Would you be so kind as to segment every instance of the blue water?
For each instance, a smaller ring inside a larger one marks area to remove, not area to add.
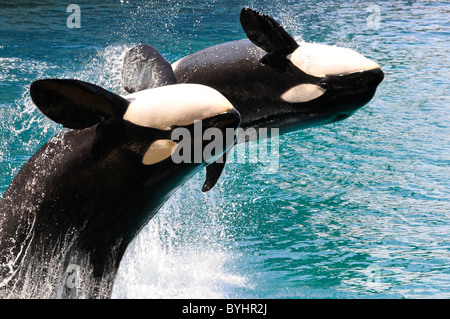
[[[29,85],[35,79],[48,77],[75,78],[92,82],[118,93],[125,93],[120,86],[120,67],[124,52],[139,42],[156,46],[171,63],[188,54],[212,45],[245,37],[239,23],[239,11],[245,4],[274,16],[290,33],[306,41],[350,47],[378,62],[387,75],[371,102],[346,121],[280,136],[275,168],[267,171],[264,163],[229,163],[218,185],[209,193],[201,194],[204,172],[199,173],[172,197],[129,248],[121,265],[113,294],[117,298],[450,298],[450,116],[450,3],[441,1],[237,1],[233,0],[193,1],[104,1],[94,4],[87,1],[76,1],[82,11],[80,28],[68,29],[67,1],[11,1],[0,2],[0,193],[4,192],[20,168],[40,146],[61,129],[36,110],[28,94]],[[251,143],[250,150],[259,147],[257,143]]]

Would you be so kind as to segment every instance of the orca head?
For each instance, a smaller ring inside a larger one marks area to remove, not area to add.
[[[279,24],[271,17],[250,8],[246,7],[241,10],[240,18],[242,26],[250,41],[267,53],[260,60],[262,65],[272,69],[277,86],[281,88],[279,99],[283,102],[281,106],[271,114],[272,125],[278,125],[281,132],[288,132],[301,128],[322,125],[347,118],[372,98],[379,83],[383,80],[384,74],[379,65],[351,49],[312,43],[299,43]]]
[[[307,115],[318,124],[332,123],[347,118],[371,100],[378,86],[384,78],[384,74],[378,64],[351,49],[314,43],[300,43],[298,48],[291,54],[287,56],[290,70],[294,75],[293,86],[281,94],[280,99],[294,105],[292,116],[298,115],[303,117]]]
[[[132,125],[131,134],[136,136],[130,138],[139,140],[147,146],[141,160],[142,164],[148,166],[155,165],[163,162],[171,165],[182,164],[208,164],[213,162],[227,150],[234,145],[236,128],[240,125],[240,114],[224,96],[216,90],[204,85],[196,84],[174,84],[141,91],[124,96],[130,103],[122,118]],[[143,141],[142,136],[150,135],[148,139]],[[211,152],[207,149],[210,144]],[[211,146],[212,141],[216,143]]]

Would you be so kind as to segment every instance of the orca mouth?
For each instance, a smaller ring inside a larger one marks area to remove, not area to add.
[[[321,87],[327,90],[340,91],[354,90],[356,91],[374,89],[381,83],[384,78],[384,72],[379,68],[367,70],[357,72],[353,72],[348,74],[342,75],[330,75],[325,77],[320,83]]]
[[[360,75],[362,83],[367,87],[371,87],[375,89],[383,80],[385,75],[381,68],[375,68],[377,69],[368,70],[360,72]]]
[[[184,126],[175,126],[171,127],[172,132],[179,128],[183,128],[187,129],[192,136],[195,135],[195,129],[200,127],[202,137],[205,131],[211,128],[216,128],[220,130],[225,136],[227,129],[233,129],[234,132],[240,126],[241,122],[241,116],[239,112],[233,107],[231,110],[221,113],[215,115],[201,120],[197,120],[192,124]]]
[[[241,122],[241,116],[239,112],[234,108],[229,111],[216,115],[208,119],[204,120],[207,124],[205,125],[208,127],[213,127],[218,128],[222,130],[227,128],[231,128],[236,129],[238,128]]]

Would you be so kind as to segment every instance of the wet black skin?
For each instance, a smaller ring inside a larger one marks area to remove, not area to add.
[[[197,83],[207,85],[221,92],[240,112],[242,119],[241,128],[255,127],[280,128],[280,133],[284,133],[310,127],[317,126],[345,119],[371,100],[379,83],[383,80],[384,75],[381,69],[376,69],[339,76],[315,77],[305,73],[294,65],[290,60],[286,60],[286,69],[282,72],[260,62],[267,53],[248,40],[241,40],[217,45],[197,52],[182,59],[173,65],[175,74],[179,83]],[[303,83],[309,83],[317,85],[327,90],[324,94],[318,98],[304,103],[290,103],[282,100],[280,96],[289,89]]]

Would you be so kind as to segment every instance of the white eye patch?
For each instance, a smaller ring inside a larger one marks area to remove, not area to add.
[[[197,120],[201,120],[212,117],[216,115],[231,111],[233,107],[229,101],[220,93],[214,89],[207,86],[196,84],[175,84],[141,91],[125,96],[125,98],[131,101],[124,115],[123,119],[139,126],[167,130],[176,125],[181,126],[189,125],[193,123]]]
[[[146,152],[141,162],[145,165],[152,165],[162,161],[166,159],[171,156],[173,152],[176,149],[177,143],[171,140],[157,140],[151,144],[149,148]]]
[[[294,65],[307,74],[318,77],[324,77],[328,75],[340,75],[379,68],[378,64],[355,51],[348,48],[345,48],[314,43],[310,43],[300,42],[298,48],[293,52],[289,58]]]
[[[290,89],[285,92],[280,96],[282,100],[292,103],[296,103],[307,102],[317,98],[324,94],[326,90],[316,85],[312,84],[300,84]]]

